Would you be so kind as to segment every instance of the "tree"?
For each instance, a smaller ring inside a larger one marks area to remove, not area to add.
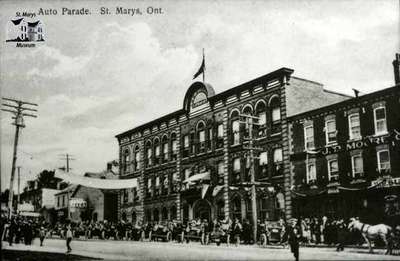
[[[53,171],[43,170],[37,177],[38,187],[40,188],[44,188],[57,189],[57,183],[61,181],[61,179],[55,177],[55,172]]]
[[[7,203],[8,202],[9,194],[9,189],[4,190],[6,191],[1,192],[0,197],[0,202],[3,202]]]

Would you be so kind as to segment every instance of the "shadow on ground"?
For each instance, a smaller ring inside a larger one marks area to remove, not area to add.
[[[43,252],[29,251],[24,251],[6,250],[2,249],[1,254],[1,260],[6,261],[50,261],[54,260],[61,261],[81,261],[85,260],[89,261],[96,260],[103,260],[94,258],[70,254],[56,253]]]

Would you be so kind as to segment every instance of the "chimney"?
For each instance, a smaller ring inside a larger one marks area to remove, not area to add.
[[[398,53],[396,53],[396,58],[393,62],[394,73],[395,85],[400,84],[400,54]]]

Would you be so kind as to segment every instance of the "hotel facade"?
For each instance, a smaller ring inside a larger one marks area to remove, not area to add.
[[[257,209],[258,219],[276,220],[280,218],[289,218],[293,215],[292,202],[294,181],[289,148],[290,137],[288,118],[294,115],[346,100],[351,97],[325,90],[322,84],[292,76],[293,69],[282,68],[217,94],[209,83],[195,82],[187,89],[181,109],[117,135],[119,150],[120,179],[138,178],[138,187],[122,190],[118,200],[119,218],[133,222],[139,221],[188,220],[199,218],[210,220],[228,218],[251,219],[252,214],[250,172],[254,165],[255,172]],[[253,132],[245,120],[248,116],[257,117]],[[253,148],[248,147],[248,138],[252,136]],[[249,149],[254,149],[255,158],[250,158]]]

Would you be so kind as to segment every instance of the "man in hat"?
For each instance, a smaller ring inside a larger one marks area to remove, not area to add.
[[[66,239],[67,253],[71,252],[72,251],[72,247],[71,249],[70,244],[72,240],[73,235],[72,234],[71,225],[69,225],[67,226]]]
[[[294,256],[296,261],[300,260],[299,259],[299,242],[301,237],[300,230],[300,229],[297,223],[299,223],[297,221],[293,220],[292,219],[291,226],[287,231],[288,235],[288,242],[290,246],[291,252],[292,252]]]
[[[40,244],[40,246],[43,246],[43,242],[45,238],[46,234],[46,231],[44,227],[42,225],[39,232]]]

